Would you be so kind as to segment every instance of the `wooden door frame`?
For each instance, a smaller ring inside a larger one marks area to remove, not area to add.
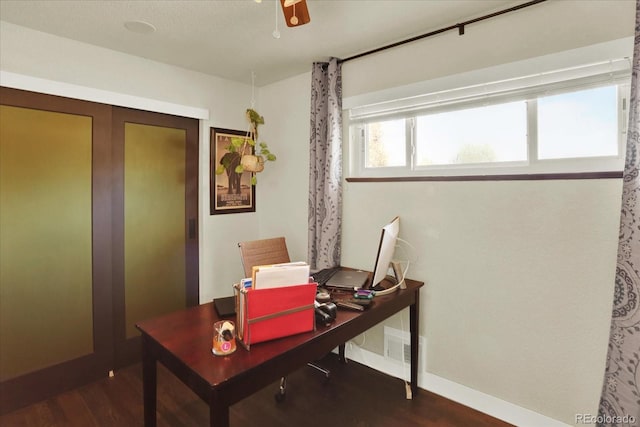
[[[92,279],[93,331],[94,353],[83,356],[13,378],[0,383],[0,413],[4,414],[20,407],[43,399],[51,395],[74,388],[106,376],[112,367],[113,353],[113,322],[111,302],[112,294],[111,176],[109,172],[112,166],[111,137],[111,107],[103,104],[15,89],[0,87],[0,104],[9,106],[86,116],[92,117]]]
[[[126,339],[125,292],[124,231],[124,123],[133,123],[182,129],[186,130],[185,187],[185,234],[186,238],[185,257],[185,299],[187,307],[199,305],[198,213],[199,124],[199,120],[120,107],[114,107],[112,117],[113,169],[113,284],[115,368],[121,368],[141,360],[141,341],[139,336]]]
[[[128,121],[184,128],[187,133],[187,166],[185,186],[186,286],[186,305],[191,306],[199,304],[198,181],[199,155],[199,120],[142,111],[75,99],[4,87],[0,87],[0,105],[4,105],[92,117],[92,293],[94,353],[0,382],[0,414],[4,414],[54,395],[83,385],[107,376],[111,370],[140,360],[140,348],[139,339],[130,340],[121,359],[115,354],[116,340],[125,337],[124,314],[124,282],[117,282],[123,276],[124,244],[123,234],[116,236],[116,230],[124,230],[123,217],[117,213],[123,211],[123,201],[116,197],[115,187],[123,184],[122,178],[117,178],[114,170],[124,167],[113,158],[117,151],[113,142],[117,133],[114,128],[115,116],[121,118],[124,113]]]

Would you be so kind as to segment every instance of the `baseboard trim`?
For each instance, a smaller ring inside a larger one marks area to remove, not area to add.
[[[424,389],[514,425],[524,427],[569,427],[569,425],[562,422],[465,386],[430,373],[418,372],[418,386]],[[350,342],[346,346],[346,356],[350,359],[397,378],[409,378],[408,368],[399,363],[387,359],[382,356],[359,347]],[[398,391],[404,394],[404,387]]]

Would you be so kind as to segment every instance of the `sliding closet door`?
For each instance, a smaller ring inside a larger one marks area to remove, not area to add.
[[[113,117],[115,173],[114,184],[114,291],[116,358],[116,366],[122,366],[139,359],[140,349],[139,334],[135,327],[136,322],[198,304],[197,242],[197,198],[198,124],[196,120],[126,109],[116,108]]]
[[[102,105],[4,88],[0,89],[0,237],[0,412],[5,412],[28,401],[34,401],[58,391],[71,388],[107,374],[111,366],[113,343],[111,309],[111,262],[110,107]]]
[[[135,322],[198,303],[198,241],[197,236],[198,178],[198,120],[188,119],[0,87],[0,414],[108,375],[110,370],[139,361],[140,345]]]

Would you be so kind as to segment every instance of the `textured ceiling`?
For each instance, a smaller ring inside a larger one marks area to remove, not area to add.
[[[274,0],[263,0],[260,4],[250,0],[209,1],[203,0],[115,0],[75,0],[67,1],[45,0],[0,0],[0,19],[18,25],[122,52],[245,83],[251,83],[251,73],[255,73],[257,87],[309,71],[313,62],[335,57],[344,58],[394,42],[519,4],[525,1],[483,0],[328,0],[307,0],[311,20],[309,24],[295,28],[286,28],[281,11]],[[138,20],[146,21],[157,27],[153,34],[141,34],[126,30],[123,23]],[[276,23],[276,14],[281,37],[277,39],[272,36]]]

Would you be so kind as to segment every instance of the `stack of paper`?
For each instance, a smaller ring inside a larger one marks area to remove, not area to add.
[[[310,266],[304,262],[291,262],[287,263],[258,266],[253,266],[252,279],[252,289],[264,289],[278,287],[291,286],[309,283]]]

